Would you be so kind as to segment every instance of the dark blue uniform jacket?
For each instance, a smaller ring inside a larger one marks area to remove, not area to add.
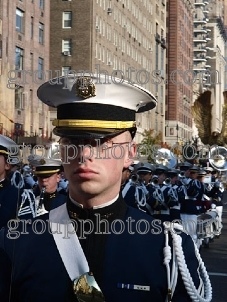
[[[0,183],[0,229],[5,226],[6,226],[8,221],[11,219],[15,219],[17,214],[17,210],[19,205],[21,190],[11,185],[10,181],[6,178],[4,181]]]
[[[167,294],[167,280],[166,269],[163,263],[163,250],[165,239],[164,233],[158,221],[140,211],[127,206],[121,197],[113,205],[99,209],[82,209],[67,201],[67,207],[70,218],[76,220],[78,227],[77,234],[90,268],[103,292],[107,302],[164,302]],[[46,302],[55,301],[60,302],[77,301],[72,290],[72,283],[65,268],[48,227],[48,223],[43,224],[34,220],[32,225],[28,225],[23,235],[21,226],[14,230],[6,229],[0,232],[0,302]],[[196,286],[198,286],[197,268],[198,264],[194,254],[194,249],[191,237],[183,234],[183,248],[188,266]],[[100,215],[101,223],[101,231],[107,231],[104,220],[111,222],[110,234],[105,235],[92,233],[82,240],[80,220],[89,219],[93,220],[95,229],[99,224],[96,213]],[[178,302],[191,301],[179,276],[176,290],[172,302]],[[150,286],[150,291],[127,289],[129,284],[136,285]],[[41,217],[44,222],[50,217],[46,214]],[[6,236],[14,238],[17,233],[18,239],[10,239]],[[46,228],[44,233],[44,225]]]

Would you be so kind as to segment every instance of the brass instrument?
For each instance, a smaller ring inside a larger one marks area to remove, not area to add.
[[[131,178],[131,182],[134,184],[138,184],[140,179],[139,175],[137,174],[132,174],[130,180]]]
[[[180,178],[185,177],[185,172],[184,171],[180,171],[179,175],[178,175]]]
[[[151,179],[151,184],[156,187],[159,185],[159,180],[157,175],[154,175]]]
[[[177,164],[177,160],[175,155],[171,152],[171,150],[164,148],[162,148],[157,150],[157,153],[155,161],[157,164],[161,164],[169,168],[170,169],[174,168]]]
[[[227,171],[227,149],[224,147],[218,146],[214,146],[214,147],[210,149],[209,156],[209,161],[211,165],[215,170],[222,171]]]
[[[170,178],[166,178],[163,183],[164,185],[169,186],[171,185],[171,179]]]

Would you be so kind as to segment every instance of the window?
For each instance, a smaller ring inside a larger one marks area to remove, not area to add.
[[[156,59],[155,66],[156,70],[159,70],[159,50],[158,43],[156,43]]]
[[[165,52],[164,54],[164,50],[165,49],[161,48],[161,59],[160,66],[162,71],[164,71],[164,56]]]
[[[23,95],[23,87],[17,87],[19,88],[15,89],[15,108],[18,109],[22,109],[24,108]]]
[[[39,3],[39,7],[42,9],[44,9],[44,0],[40,0]]]
[[[17,8],[16,11],[16,30],[19,32],[23,33],[23,32],[24,26],[23,28],[24,22],[24,12],[21,10]]]
[[[34,25],[34,19],[35,18],[31,17],[30,30],[30,35],[31,39],[33,39]]]
[[[44,59],[39,57],[38,60],[38,77],[39,79],[43,79],[44,64]]]
[[[39,43],[42,44],[43,44],[44,40],[44,24],[40,23],[39,24]]]
[[[62,76],[64,76],[68,75],[70,70],[71,70],[71,67],[69,66],[62,66]]]
[[[38,104],[38,108],[39,114],[43,114],[43,104],[39,99]]]
[[[18,70],[23,70],[23,49],[22,49],[18,47],[16,47],[15,54],[15,69]]]
[[[43,128],[39,128],[39,137],[43,137]]]
[[[0,58],[2,58],[2,40],[0,40]]]
[[[71,44],[71,39],[64,39],[66,40],[62,40],[62,51],[64,55],[71,55],[72,48],[71,46],[72,42]]]
[[[63,28],[71,28],[72,26],[72,12],[63,12]]]
[[[33,70],[33,53],[30,53],[30,69]]]

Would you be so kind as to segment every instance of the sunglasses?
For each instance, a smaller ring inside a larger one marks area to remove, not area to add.
[[[104,296],[95,279],[92,273],[90,272],[84,274],[77,278],[73,281],[73,287],[74,293],[76,296],[79,302],[105,302],[105,300]]]

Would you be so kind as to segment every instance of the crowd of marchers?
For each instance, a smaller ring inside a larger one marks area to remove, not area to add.
[[[122,194],[127,204],[159,219],[163,222],[166,221],[176,222],[182,225],[184,229],[190,234],[199,248],[203,245],[207,247],[210,241],[220,236],[222,228],[223,195],[224,191],[224,185],[219,179],[219,171],[210,166],[202,167],[186,162],[179,163],[177,167],[171,168],[167,165],[144,163],[140,162],[123,170],[122,175]]]

